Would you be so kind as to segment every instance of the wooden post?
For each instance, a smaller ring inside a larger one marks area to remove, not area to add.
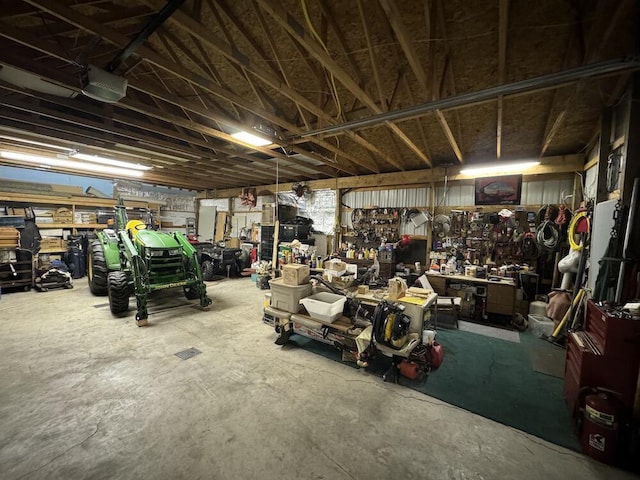
[[[279,232],[279,226],[280,224],[277,218],[274,223],[273,245],[272,258],[272,277],[275,278],[278,276],[278,254]]]
[[[611,108],[605,108],[602,113],[600,123],[600,134],[598,150],[597,181],[597,185],[596,204],[608,199],[608,195],[606,183],[608,154],[610,153],[611,132],[612,112]]]
[[[335,228],[334,226],[335,234],[332,243],[331,252],[329,253],[334,253],[338,252],[340,244],[342,240],[341,225],[342,203],[342,194],[340,189],[337,184],[337,179],[336,182],[336,189],[335,218]]]

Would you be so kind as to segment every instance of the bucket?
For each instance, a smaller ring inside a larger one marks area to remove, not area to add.
[[[425,330],[424,332],[423,330],[422,340],[424,344],[428,345],[432,345],[434,340],[435,340],[436,332],[432,330]]]
[[[529,314],[532,315],[537,315],[546,316],[546,310],[547,304],[544,302],[538,301],[534,301],[529,304]]]

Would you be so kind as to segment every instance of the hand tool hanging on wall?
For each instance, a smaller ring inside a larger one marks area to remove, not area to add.
[[[628,216],[623,248],[623,261],[622,261],[619,273],[615,299],[616,303],[621,303],[623,295],[623,285],[625,278],[627,264],[632,258],[630,249],[630,245],[632,233],[635,223],[635,218],[637,213],[640,191],[640,178],[635,178],[634,180]]]

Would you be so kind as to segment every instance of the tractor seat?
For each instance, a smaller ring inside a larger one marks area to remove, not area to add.
[[[128,221],[125,228],[129,234],[130,238],[133,240],[136,236],[138,231],[146,229],[146,224],[143,222],[139,220],[132,220]]]

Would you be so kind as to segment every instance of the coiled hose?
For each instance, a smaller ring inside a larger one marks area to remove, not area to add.
[[[559,231],[557,225],[553,221],[549,220],[545,220],[537,229],[536,234],[536,240],[540,248],[547,251],[553,251],[557,248],[560,236]]]
[[[582,220],[586,221],[587,225],[586,234],[587,235],[585,241],[588,241],[590,233],[590,221],[587,215],[587,211],[583,210],[584,211],[577,212],[574,217],[573,217],[569,226],[568,237],[569,242],[571,249],[576,250],[581,250],[583,247],[583,242],[578,243],[577,244],[575,240],[577,232],[576,232],[578,225]]]

